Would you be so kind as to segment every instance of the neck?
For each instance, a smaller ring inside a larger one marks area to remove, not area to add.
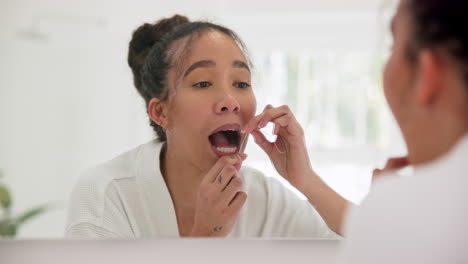
[[[194,208],[198,191],[198,186],[200,185],[203,175],[200,175],[199,169],[194,167],[183,158],[184,156],[179,153],[173,146],[173,144],[168,146],[166,142],[164,157],[161,161],[162,167],[160,168],[172,198],[176,211]]]
[[[193,226],[198,191],[198,187],[200,184],[203,177],[198,169],[190,165],[177,150],[173,148],[173,143],[168,146],[166,142],[161,159],[161,171],[171,196],[175,211],[180,236],[185,236],[189,235]]]
[[[448,115],[423,126],[414,125],[410,131],[404,133],[408,148],[408,154],[411,165],[417,165],[429,162],[439,158],[450,151],[467,132],[468,134],[468,124],[465,114],[462,120],[455,115]]]

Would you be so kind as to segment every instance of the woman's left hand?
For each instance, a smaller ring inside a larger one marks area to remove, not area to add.
[[[291,183],[295,187],[301,191],[305,190],[308,184],[308,176],[313,173],[305,144],[304,133],[302,128],[291,111],[288,106],[272,107],[271,105],[267,105],[262,113],[250,120],[244,128],[243,132],[252,134],[257,144],[266,152],[279,174]],[[274,132],[277,137],[276,142],[269,142],[259,129],[264,128],[270,122],[275,123]]]
[[[342,227],[346,210],[349,203],[325,183],[314,171],[311,166],[305,143],[304,132],[287,105],[275,108],[268,104],[263,112],[259,115],[253,118],[243,129],[245,133],[251,133],[254,137],[255,141],[267,154],[271,160],[279,174],[305,195],[309,201],[317,210],[330,228],[338,234],[342,234]],[[270,122],[275,124],[274,134],[278,136],[275,142],[269,142],[259,129],[263,128]]]
[[[384,168],[382,169],[374,169],[372,179],[372,183],[379,179],[384,175],[389,173],[390,172],[398,170],[406,167],[410,165],[409,157],[405,156],[403,157],[397,157],[388,159],[386,164]]]

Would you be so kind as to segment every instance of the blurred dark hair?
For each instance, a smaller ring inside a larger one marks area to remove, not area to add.
[[[415,61],[420,50],[426,48],[432,48],[447,55],[457,63],[465,81],[468,85],[468,0],[407,0],[407,6],[412,25],[412,34],[409,52],[411,59]]]
[[[235,32],[225,27],[209,22],[190,22],[185,16],[175,15],[173,17],[160,20],[154,24],[144,24],[135,30],[129,45],[128,63],[132,70],[134,79],[134,84],[139,93],[144,98],[147,108],[151,98],[159,98],[162,102],[168,99],[169,89],[167,81],[167,76],[169,69],[178,69],[188,51],[188,47],[193,39],[202,33],[210,31],[218,31],[230,37],[236,42],[247,57],[245,45]],[[166,135],[164,129],[150,119],[150,123],[156,133],[160,141],[166,141]],[[187,41],[174,48],[174,42],[188,37]]]

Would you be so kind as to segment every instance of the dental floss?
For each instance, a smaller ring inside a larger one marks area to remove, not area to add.
[[[272,135],[276,135],[277,139],[275,140],[274,145],[277,151],[281,154],[285,154],[286,152],[285,150],[284,152],[280,150],[276,143],[278,140],[279,137],[283,143],[284,146],[284,143],[283,138],[279,135],[275,133],[276,131],[277,126],[280,126],[277,124],[276,123],[273,127]]]
[[[270,122],[262,129],[259,126],[258,130],[264,130],[262,131],[261,131],[265,136],[268,141],[274,144],[275,149],[281,154],[284,154],[288,151],[281,151],[277,144],[278,140],[278,137],[282,142],[285,147],[284,139],[280,136],[281,135],[275,134],[276,127],[280,125]],[[270,124],[272,126],[271,129],[269,128]]]
[[[243,138],[239,148],[239,153],[244,153],[245,147],[246,147],[247,139],[249,135],[250,134],[246,133],[241,132],[242,135],[243,133]]]
[[[277,145],[276,143],[277,141],[276,142],[275,140],[274,145],[277,151],[281,154],[285,154],[287,152],[285,151],[281,151]],[[284,142],[281,136],[278,135],[278,139],[279,137],[283,143],[284,146]]]

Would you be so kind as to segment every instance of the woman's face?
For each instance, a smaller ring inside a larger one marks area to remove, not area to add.
[[[410,19],[407,8],[407,0],[401,0],[397,12],[393,18],[391,27],[393,38],[393,46],[391,55],[386,65],[384,73],[384,92],[389,105],[396,119],[401,126],[409,115],[407,105],[413,91],[412,86],[414,86],[414,75],[415,71],[414,66],[408,59],[408,51],[410,32]]]
[[[233,39],[222,33],[215,31],[209,31],[202,34],[193,39],[189,46],[189,50],[180,67],[170,70],[168,77],[171,89],[167,106],[168,125],[166,131],[168,142],[168,147],[182,159],[203,171],[208,170],[221,156],[236,154],[239,149],[241,128],[254,116],[256,108],[256,100],[251,87],[251,74],[249,65],[243,53]]]

